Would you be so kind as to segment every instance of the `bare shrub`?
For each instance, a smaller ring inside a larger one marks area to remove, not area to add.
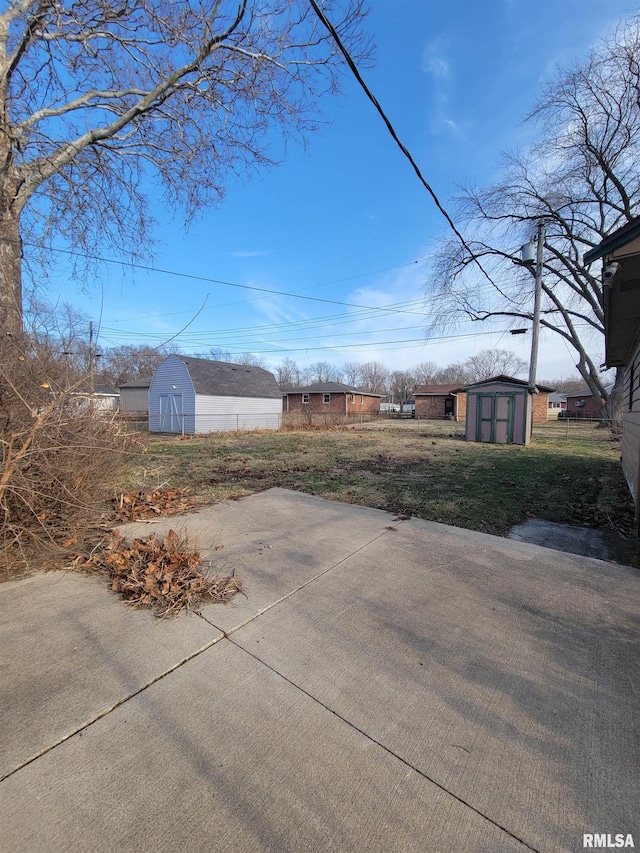
[[[114,423],[113,417],[99,411],[82,392],[82,382],[69,382],[60,355],[50,348],[37,344],[25,337],[7,337],[0,342],[0,516],[2,523],[0,542],[0,579],[5,579],[54,557],[66,546],[74,545],[80,534],[95,521],[98,505],[123,461],[123,454],[131,449],[131,440],[123,429]]]

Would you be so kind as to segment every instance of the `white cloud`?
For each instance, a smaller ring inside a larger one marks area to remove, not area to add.
[[[243,258],[258,257],[268,255],[270,254],[270,251],[264,250],[235,250],[227,253],[230,257]]]
[[[428,74],[438,79],[446,79],[450,77],[450,64],[446,56],[447,50],[447,44],[442,38],[436,38],[427,43],[423,51],[421,69]]]

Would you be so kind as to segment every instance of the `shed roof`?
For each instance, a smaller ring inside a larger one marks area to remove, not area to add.
[[[118,387],[122,388],[149,388],[152,381],[152,377],[144,377],[146,378],[141,378],[124,383],[123,383]]]
[[[381,398],[386,395],[372,392],[362,389],[346,385],[342,383],[334,382],[326,382],[313,384],[308,386],[291,389],[282,393],[287,394],[318,393],[330,393],[357,394]]]
[[[413,395],[425,396],[428,395],[449,395],[461,390],[459,383],[454,384],[441,384],[423,385],[419,386],[414,390]]]
[[[499,375],[494,377],[467,385],[460,388],[457,390],[465,391],[472,388],[476,388],[485,385],[499,383],[516,385],[529,388],[529,383],[528,381],[504,375]],[[536,387],[540,393],[551,393],[556,389],[537,384]]]
[[[184,355],[176,354],[167,358],[175,357],[184,363],[192,380],[196,394],[208,396],[223,396],[269,398],[281,398],[281,393],[273,374],[261,367],[202,359]]]

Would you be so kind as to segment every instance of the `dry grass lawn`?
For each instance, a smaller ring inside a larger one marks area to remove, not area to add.
[[[620,443],[607,432],[588,425],[574,425],[552,424],[537,429],[530,447],[466,443],[459,424],[407,421],[384,421],[349,429],[217,434],[191,438],[150,437],[142,465],[136,462],[120,485],[124,490],[187,487],[200,504],[245,496],[275,486],[302,491],[326,498],[414,515],[421,518],[501,535],[530,516],[560,522],[629,529],[632,517],[631,501],[619,468]]]

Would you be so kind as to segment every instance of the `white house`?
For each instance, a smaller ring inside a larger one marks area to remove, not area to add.
[[[235,430],[279,429],[282,416],[282,394],[272,373],[259,367],[229,363],[171,354],[156,369],[149,390],[149,432],[193,434]]]

